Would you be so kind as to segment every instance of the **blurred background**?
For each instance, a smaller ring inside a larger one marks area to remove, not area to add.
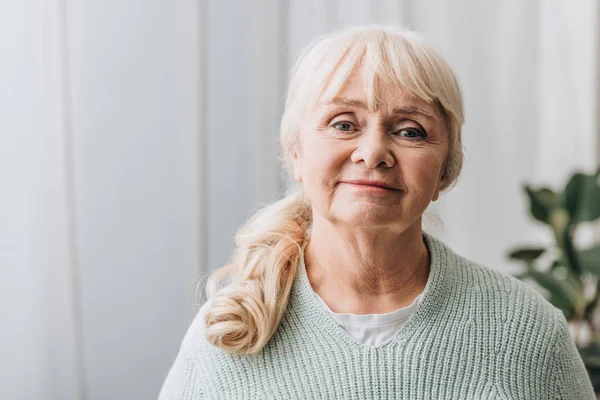
[[[459,254],[508,274],[516,267],[505,255],[515,244],[549,244],[553,239],[549,231],[530,219],[523,183],[562,188],[574,171],[592,173],[600,162],[600,30],[600,6],[597,0],[551,1],[403,0],[224,0],[126,1],[20,0],[0,4],[0,399],[155,399],[188,326],[204,299],[203,285],[208,273],[228,262],[236,229],[262,206],[280,197],[293,182],[283,180],[278,162],[278,132],[288,72],[300,50],[316,35],[337,27],[366,23],[396,24],[419,31],[435,45],[454,67],[463,88],[467,119],[463,135],[466,158],[460,184],[430,207],[424,228],[442,239]],[[577,241],[584,243],[600,239],[599,225],[588,224],[579,231]]]

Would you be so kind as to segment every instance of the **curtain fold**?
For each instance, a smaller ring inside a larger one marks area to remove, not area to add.
[[[79,273],[77,260],[76,195],[73,179],[73,158],[71,108],[71,97],[66,0],[46,0],[45,7],[43,37],[43,100],[41,142],[42,155],[39,172],[42,195],[37,200],[41,215],[41,243],[45,244],[40,262],[47,267],[45,273],[32,276],[40,280],[46,295],[35,314],[45,315],[47,327],[43,340],[47,362],[49,392],[53,398],[68,399],[84,399],[85,366],[82,357],[81,337],[82,333],[79,289]]]
[[[2,126],[0,137],[0,174],[2,185],[0,213],[0,296],[2,324],[0,346],[0,397],[8,399],[83,399],[79,340],[77,286],[73,224],[73,192],[70,181],[68,79],[64,0],[6,2],[0,7],[2,60],[0,70],[0,119]]]

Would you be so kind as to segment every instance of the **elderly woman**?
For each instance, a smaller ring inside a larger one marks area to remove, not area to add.
[[[167,399],[594,399],[593,389],[562,313],[525,283],[460,256],[439,239],[422,230],[422,216],[428,205],[456,182],[462,166],[461,127],[463,123],[463,107],[458,82],[445,60],[415,33],[376,26],[346,29],[319,37],[305,49],[292,72],[281,127],[281,143],[288,170],[303,188],[259,211],[237,234],[232,263],[212,273],[207,283],[208,300],[190,326],[158,398]]]

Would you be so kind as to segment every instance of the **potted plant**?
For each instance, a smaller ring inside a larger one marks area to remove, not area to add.
[[[519,247],[511,250],[507,256],[524,264],[524,271],[514,276],[524,281],[533,281],[543,288],[545,297],[556,307],[562,310],[571,327],[575,343],[585,364],[595,391],[600,393],[600,337],[598,323],[595,316],[600,296],[600,243],[584,249],[579,249],[574,243],[575,232],[581,223],[597,221],[600,217],[600,168],[593,176],[578,172],[571,176],[563,191],[558,192],[546,187],[534,188],[527,184],[522,185],[529,199],[531,214],[535,220],[539,221],[551,229],[554,239],[553,245],[545,247]],[[541,261],[543,254],[550,256],[544,267]],[[585,343],[582,337],[583,330],[588,334]]]

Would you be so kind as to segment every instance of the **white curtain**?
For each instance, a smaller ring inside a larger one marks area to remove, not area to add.
[[[0,279],[0,305],[2,321],[0,332],[0,397],[8,399],[80,399],[82,366],[79,342],[78,298],[75,290],[77,278],[73,249],[73,216],[70,173],[71,129],[69,125],[68,86],[64,40],[63,7],[58,0],[43,5],[23,2],[1,7],[2,47],[0,69],[0,119],[2,125],[0,137],[0,174],[2,185],[0,213],[0,264],[2,273]]]
[[[228,262],[236,228],[263,204],[273,200],[294,182],[283,182],[275,156],[287,72],[301,48],[316,35],[338,26],[372,22],[398,24],[420,31],[438,47],[456,69],[464,91],[467,121],[464,131],[465,165],[459,185],[431,207],[426,226],[461,254],[498,270],[511,271],[505,252],[515,244],[552,241],[544,229],[529,219],[522,182],[560,187],[574,170],[591,171],[599,162],[598,108],[598,75],[600,8],[596,0],[524,2],[517,0],[498,2],[425,0],[400,1],[332,0],[188,1],[164,2],[143,0],[88,2],[65,0],[24,0],[0,3],[0,318],[0,399],[155,399],[185,330],[203,299],[196,289],[210,271]]]
[[[3,186],[0,201],[0,318],[0,399],[22,400],[55,399],[155,399],[183,333],[195,310],[195,285],[203,269],[200,261],[203,194],[200,125],[201,59],[201,4],[194,2],[119,1],[81,2],[62,0],[35,1],[31,0],[0,4],[0,178]]]

